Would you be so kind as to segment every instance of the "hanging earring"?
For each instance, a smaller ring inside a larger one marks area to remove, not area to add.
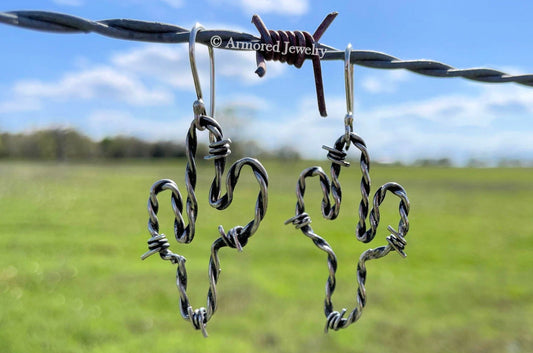
[[[194,116],[187,134],[185,143],[187,159],[185,178],[187,197],[185,208],[188,224],[185,226],[182,214],[183,202],[177,184],[169,179],[162,179],[153,184],[148,201],[148,211],[149,215],[148,228],[151,237],[148,241],[149,251],[140,257],[144,259],[158,252],[161,258],[177,265],[176,282],[180,297],[180,311],[183,318],[191,322],[194,328],[202,331],[203,335],[207,337],[206,324],[217,309],[217,296],[216,287],[221,269],[218,252],[223,247],[237,248],[240,252],[257,230],[266,213],[268,201],[268,176],[266,170],[258,160],[251,158],[240,159],[229,168],[226,179],[226,194],[221,196],[221,187],[227,156],[231,153],[230,146],[231,140],[224,138],[221,126],[214,118],[215,108],[215,77],[213,48],[208,46],[210,61],[210,115],[207,115],[196,65],[195,48],[197,33],[204,29],[197,23],[190,32],[189,45],[189,57],[197,98],[193,105]],[[237,184],[243,166],[250,166],[259,186],[259,191],[252,220],[244,226],[235,226],[226,233],[222,225],[218,227],[220,236],[212,243],[208,269],[209,285],[206,308],[193,309],[187,295],[187,275],[184,257],[170,251],[170,245],[165,235],[159,232],[159,223],[157,215],[159,209],[158,194],[165,190],[171,190],[171,205],[175,216],[174,225],[175,239],[180,243],[188,244],[193,241],[195,233],[195,224],[198,212],[198,205],[195,193],[197,178],[196,156],[197,148],[197,131],[209,131],[209,154],[206,159],[213,160],[215,173],[209,193],[209,204],[220,211],[227,208],[232,204],[234,190]]]
[[[305,235],[310,238],[317,247],[327,253],[327,258],[329,273],[326,284],[324,307],[326,319],[325,332],[330,329],[337,330],[348,326],[359,319],[367,300],[365,286],[367,276],[366,261],[386,256],[392,250],[396,250],[401,256],[406,257],[404,250],[406,245],[405,237],[409,229],[408,217],[410,204],[405,191],[401,185],[391,182],[384,184],[374,194],[372,208],[369,215],[370,229],[366,230],[366,223],[369,207],[369,196],[371,184],[370,175],[370,160],[367,148],[363,139],[353,132],[353,65],[351,61],[351,44],[346,47],[344,66],[347,113],[344,120],[344,133],[336,140],[334,147],[322,146],[328,152],[327,157],[332,163],[330,168],[331,176],[331,181],[322,168],[317,166],[308,168],[301,173],[297,183],[296,192],[297,199],[295,216],[284,223],[291,223]],[[314,232],[310,224],[312,219],[305,211],[304,197],[306,189],[306,178],[318,176],[323,194],[321,205],[322,214],[325,219],[332,220],[338,216],[342,199],[342,192],[339,180],[341,168],[351,165],[345,160],[350,145],[354,145],[361,153],[360,160],[360,168],[362,175],[360,186],[361,194],[361,201],[359,207],[359,219],[356,229],[356,238],[360,241],[367,243],[374,239],[380,222],[380,212],[379,207],[385,198],[387,190],[400,198],[399,209],[400,219],[397,231],[389,225],[390,234],[386,239],[389,245],[367,250],[361,254],[357,267],[357,279],[358,285],[356,306],[345,319],[344,315],[348,310],[335,311],[332,301],[332,297],[336,287],[337,258],[332,248],[326,240]]]

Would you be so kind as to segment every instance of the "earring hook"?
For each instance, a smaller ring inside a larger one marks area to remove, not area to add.
[[[195,55],[195,50],[196,38],[199,31],[206,29],[198,23],[196,23],[190,32],[189,43],[189,54],[190,64],[194,82],[197,98],[197,99],[203,103],[203,99],[200,80],[197,69]],[[215,106],[215,73],[214,54],[212,46],[208,46],[209,55],[210,59],[210,116],[214,118]]]
[[[344,63],[345,73],[345,79],[346,99],[347,113],[352,115],[353,111],[353,104],[354,100],[353,87],[353,65],[350,60],[351,59],[352,45],[348,44],[345,50],[345,59]]]
[[[345,136],[344,138],[345,142],[346,150],[348,150],[350,143],[350,135],[353,131],[353,107],[354,103],[353,72],[353,66],[354,66],[351,62],[351,58],[352,46],[350,42],[345,49],[344,69],[345,75],[346,106],[347,111],[344,122],[345,124]]]

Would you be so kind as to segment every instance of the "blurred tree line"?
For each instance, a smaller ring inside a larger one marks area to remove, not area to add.
[[[167,141],[149,142],[135,137],[125,136],[106,137],[100,141],[95,141],[83,134],[73,129],[54,128],[25,133],[0,133],[0,158],[19,159],[52,160],[59,160],[63,161],[70,160],[110,159],[184,158],[186,153],[184,144]],[[239,144],[234,142],[231,145],[231,158],[242,158],[246,152],[248,156],[277,158],[285,160],[294,160],[300,158],[299,154],[293,149],[289,147],[284,147],[272,152],[264,151],[255,141],[245,141]],[[208,154],[208,147],[200,142],[198,146],[197,157],[201,158]]]
[[[65,128],[52,128],[26,133],[0,133],[0,159],[18,159],[72,161],[79,160],[177,158],[186,158],[185,144],[168,141],[159,141],[151,142],[129,136],[121,136],[107,137],[99,141],[95,141],[89,137],[73,129]],[[230,161],[247,156],[265,159],[276,159],[284,161],[298,161],[301,157],[293,146],[281,146],[274,150],[265,150],[254,140],[244,140],[231,143],[231,150]],[[503,158],[492,160],[470,158],[464,166],[472,168],[501,167],[533,167],[533,160],[527,160],[514,158]],[[437,158],[435,159],[417,159],[409,165],[424,167],[457,167],[450,158]],[[198,142],[197,158],[201,159],[208,154],[208,145]],[[229,122],[230,132],[238,136],[239,123]],[[385,165],[403,165],[399,161]],[[373,162],[379,164],[379,161]]]
[[[23,159],[64,160],[78,160],[104,158],[151,158],[182,157],[186,154],[184,146],[169,142],[148,142],[137,138],[123,136],[109,137],[97,142],[73,129],[63,129],[55,128],[26,133],[11,134],[5,133],[0,134],[0,157],[4,158]]]

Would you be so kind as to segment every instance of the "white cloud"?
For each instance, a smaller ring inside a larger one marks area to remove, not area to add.
[[[376,109],[371,113],[378,119],[401,117],[417,118],[441,123],[445,122],[447,126],[452,127],[468,126],[485,127],[499,117],[503,116],[505,110],[514,109],[533,114],[533,90],[525,87],[505,85],[506,86],[482,86],[478,95],[469,96],[457,94],[439,96],[420,101],[414,101]]]
[[[142,0],[122,0],[122,2],[129,3],[133,6],[141,6],[141,5],[145,6],[149,5],[154,6],[159,6],[158,2],[175,9],[181,9],[184,5],[184,0],[161,0],[154,2],[149,2]],[[85,4],[85,0],[51,0],[55,3],[59,5],[74,6],[81,6]]]
[[[189,62],[187,45],[178,46],[158,45],[142,45],[133,49],[116,53],[110,58],[108,63],[96,66],[87,61],[80,65],[78,70],[65,73],[61,76],[51,80],[30,79],[14,82],[9,90],[6,90],[0,105],[0,113],[11,113],[43,109],[46,101],[57,101],[66,102],[79,100],[92,101],[124,102],[132,106],[163,106],[173,104],[175,88],[195,92]],[[215,50],[216,79],[237,81],[245,85],[255,85],[280,75],[286,68],[280,63],[269,63],[268,72],[265,78],[260,78],[255,75],[255,62],[254,53],[224,50]],[[198,45],[197,50],[197,65],[201,79],[204,97],[209,97],[209,58],[206,46]],[[265,105],[257,100],[253,101],[260,106]],[[216,94],[224,96],[223,91]]]
[[[246,14],[250,14],[257,13],[261,14],[272,13],[289,16],[300,15],[304,15],[309,11],[310,5],[308,0],[294,0],[290,1],[286,0],[239,0],[235,1],[224,0],[220,1],[225,5],[231,5],[240,7]]]
[[[59,5],[71,6],[78,7],[84,5],[84,1],[82,0],[53,0],[53,2]]]
[[[366,76],[361,80],[361,84],[364,90],[370,93],[378,94],[383,93],[391,93],[396,92],[400,83],[407,81],[409,79],[409,75],[407,71],[403,70],[394,70],[390,71],[375,72],[372,76]]]
[[[149,45],[135,48],[125,52],[116,53],[111,59],[112,64],[123,72],[153,78],[175,87],[184,88],[192,86],[192,78],[190,72],[186,75],[183,71],[183,67],[188,67],[188,52],[184,46],[174,47],[159,45]]]
[[[287,15],[301,15],[306,14],[309,8],[309,4],[307,0],[293,0],[289,1],[285,0],[241,0],[240,2],[244,9],[249,12],[270,13],[268,12]]]
[[[21,112],[37,111],[41,109],[42,105],[39,100],[31,97],[17,97],[14,99],[0,102],[0,114],[18,113]]]
[[[493,159],[503,157],[507,154],[518,153],[523,158],[533,155],[533,124],[529,123],[533,110],[533,90],[524,87],[506,85],[502,86],[481,86],[477,95],[448,95],[375,109],[360,114],[365,119],[362,125],[378,150],[377,155],[384,159],[388,155],[405,160],[410,160],[422,156],[434,158],[438,157],[449,156],[459,162],[465,162],[469,156],[481,156]],[[509,123],[512,121],[523,121],[518,128]]]
[[[260,139],[259,142],[265,147],[271,149],[276,149],[282,146],[291,146],[297,149],[304,157],[311,158],[321,158],[326,155],[321,146],[325,144],[331,146],[344,130],[344,125],[343,120],[346,113],[346,102],[345,97],[339,97],[328,99],[327,105],[328,111],[328,118],[320,117],[317,111],[316,101],[316,97],[305,97],[300,100],[297,110],[289,115],[285,116],[277,116],[273,119],[265,119],[257,120],[252,124],[248,125],[243,133],[250,138]]]
[[[259,111],[268,109],[271,104],[265,99],[259,96],[247,93],[234,93],[229,96],[222,96],[217,99],[221,106],[228,107],[233,107],[241,109],[248,110]]]
[[[531,158],[533,154],[533,90],[524,87],[505,85],[501,86],[481,86],[477,94],[469,95],[450,94],[418,101],[409,102],[374,108],[363,111],[356,105],[354,129],[367,143],[372,160],[390,161],[395,160],[411,162],[418,158],[438,158],[449,157],[458,163],[464,163],[472,156],[494,161],[500,158]],[[295,146],[302,155],[308,158],[324,160],[327,153],[320,148],[323,144],[331,146],[343,133],[343,120],[345,112],[345,100],[343,96],[327,100],[329,115],[325,120],[317,115],[315,97],[301,99],[300,107],[293,113],[270,120],[266,119],[254,122],[244,133],[251,137],[260,138],[263,145],[269,148],[276,148],[284,145]],[[349,158],[355,165],[358,161],[359,152],[350,151]]]
[[[115,54],[111,60],[114,65],[124,71],[152,78],[177,88],[193,91],[194,87],[190,67],[188,47],[183,45],[174,47],[155,45],[147,45],[125,52]],[[273,78],[282,74],[286,68],[280,63],[268,63],[267,74],[264,78],[260,78],[254,73],[256,65],[254,52],[226,50],[215,50],[215,77],[237,79],[242,83],[251,85],[258,84],[267,79]],[[209,56],[206,46],[198,45],[196,51],[197,69],[202,83],[208,88],[209,74]]]
[[[38,99],[55,99],[59,100],[78,99],[88,100],[93,99],[103,99],[110,98],[126,102],[133,105],[143,106],[167,104],[171,103],[173,99],[173,95],[168,91],[161,89],[149,89],[138,79],[130,75],[124,73],[111,67],[103,66],[65,74],[59,81],[53,82],[45,82],[38,80],[31,80],[21,81],[15,84],[13,90],[15,95],[19,97]]]
[[[490,64],[486,65],[482,65],[485,67],[490,67],[488,68],[494,67],[498,67],[498,70],[506,73],[512,75],[523,75],[530,74],[527,69],[521,67],[508,65],[495,65]]]
[[[256,67],[255,52],[226,50],[221,50],[216,52],[217,64],[219,75],[226,77],[231,77],[238,78],[241,82],[252,85],[260,84],[266,80],[281,76],[287,68],[287,66],[279,62],[267,62],[267,73],[262,79],[255,74]]]
[[[162,2],[173,8],[178,9],[182,7],[183,7],[184,3],[183,0],[162,0]]]
[[[153,117],[145,118],[138,117],[129,112],[120,110],[96,110],[89,115],[87,119],[83,122],[83,132],[90,134],[93,138],[100,139],[109,136],[114,136],[119,134],[123,135],[136,136],[148,140],[177,140],[175,138],[184,136],[190,124],[190,117],[188,116],[181,119],[177,119],[170,124],[164,121],[154,119]]]
[[[364,90],[371,93],[378,93],[383,92],[383,90],[388,88],[383,85],[381,81],[377,78],[372,76],[373,77],[367,77],[362,80],[361,84]]]

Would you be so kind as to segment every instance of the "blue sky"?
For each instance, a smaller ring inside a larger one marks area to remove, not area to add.
[[[128,18],[171,23],[190,28],[197,21],[207,28],[233,29],[257,33],[250,21],[253,14],[259,13],[269,28],[313,31],[328,12],[337,11],[339,15],[322,38],[322,42],[340,49],[351,43],[354,49],[381,51],[403,59],[433,59],[457,67],[489,67],[515,74],[533,72],[533,30],[530,19],[533,3],[525,1],[350,1],[210,0],[189,2],[184,0],[43,0],[37,1],[3,0],[0,11],[33,9],[62,12],[90,19]],[[0,82],[0,130],[15,132],[54,126],[74,127],[95,138],[120,134],[130,134],[152,140],[161,139],[182,141],[192,117],[192,106],[195,96],[188,61],[186,44],[152,44],[117,40],[94,34],[53,34],[0,25],[0,64],[3,70]],[[355,66],[355,131],[366,140],[372,157],[377,160],[409,162],[419,158],[451,158],[460,164],[472,157],[488,160],[503,158],[533,159],[533,89],[515,84],[484,84],[457,78],[432,78],[401,70],[380,70]],[[331,145],[343,132],[343,118],[346,110],[342,61],[322,63],[329,117],[323,120],[317,113],[311,62],[306,62],[301,70],[269,61],[267,76],[261,79],[255,77],[255,59],[252,53],[216,50],[217,80],[217,109],[240,106],[242,114],[240,129],[229,129],[233,141],[253,138],[267,148],[286,145],[296,148],[306,157],[324,159],[323,144]],[[198,64],[203,78],[207,77],[207,51],[198,48]],[[208,82],[203,80],[206,93]]]

